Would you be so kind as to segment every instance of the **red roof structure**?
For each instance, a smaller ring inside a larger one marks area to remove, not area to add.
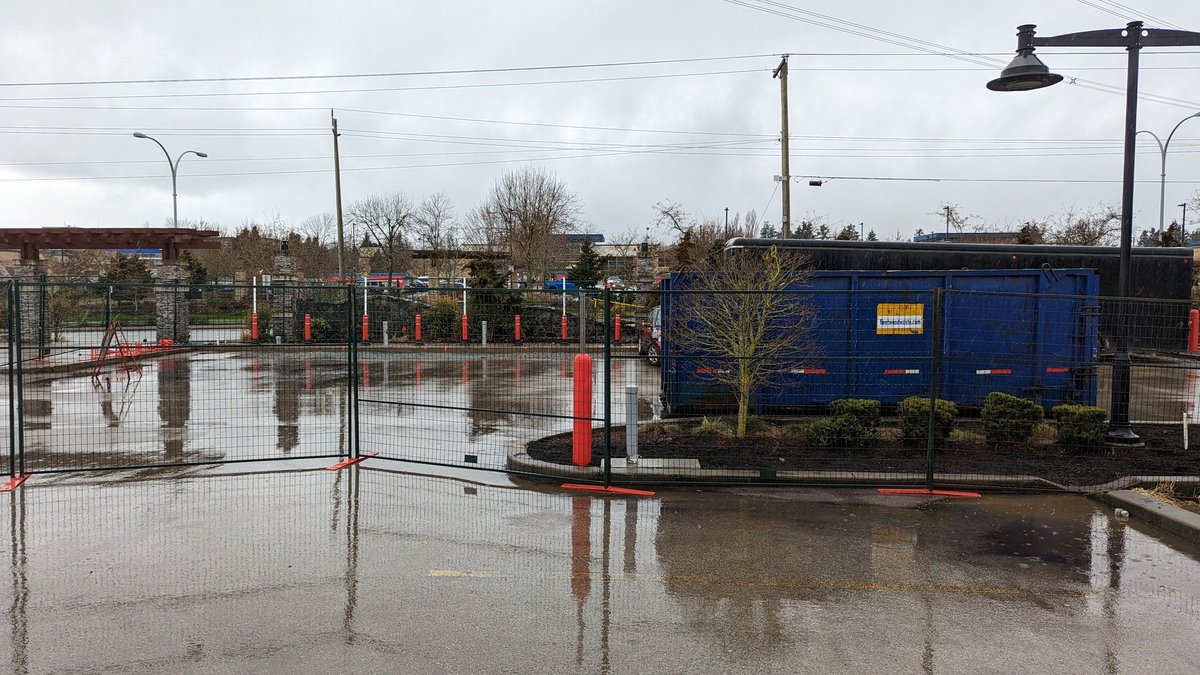
[[[40,249],[160,249],[164,260],[178,260],[181,251],[188,249],[217,249],[222,246],[216,239],[219,235],[218,231],[180,228],[105,228],[47,227],[43,228],[22,228],[0,229],[0,250],[20,250],[21,260],[38,260]]]

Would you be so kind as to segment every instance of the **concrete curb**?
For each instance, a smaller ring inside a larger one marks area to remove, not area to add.
[[[646,459],[643,464],[629,465],[622,459],[613,461],[611,477],[623,484],[687,482],[730,483],[802,483],[818,485],[886,485],[907,486],[924,484],[926,476],[920,472],[870,472],[726,469],[701,469],[697,460],[671,460],[675,463],[663,466]],[[526,441],[510,446],[506,464],[508,471],[544,477],[551,480],[559,478],[600,480],[603,476],[602,468],[593,466],[579,467],[534,459],[526,451]],[[933,477],[940,486],[987,487],[1038,491],[1063,490],[1061,486],[1034,476],[999,476],[979,474],[954,474],[938,473]]]
[[[1159,501],[1128,490],[1120,490],[1092,495],[1093,498],[1109,506],[1127,510],[1131,516],[1148,524],[1178,537],[1195,546],[1200,546],[1200,515]]]

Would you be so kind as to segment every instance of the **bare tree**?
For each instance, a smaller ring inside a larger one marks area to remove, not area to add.
[[[708,271],[682,277],[678,294],[671,298],[672,308],[665,325],[674,358],[690,361],[689,367],[709,373],[716,381],[731,388],[737,404],[737,435],[744,438],[750,403],[759,390],[781,375],[801,367],[817,353],[811,337],[815,311],[798,288],[810,277],[808,260],[801,254],[772,247],[766,250],[736,249],[711,258]]]
[[[336,221],[332,213],[320,213],[308,217],[301,221],[297,229],[299,234],[319,245],[324,246],[336,241]]]
[[[416,239],[427,251],[434,276],[449,277],[456,275],[453,268],[454,250],[459,247],[458,228],[454,220],[454,208],[449,198],[443,191],[423,199],[414,216],[414,228]]]
[[[561,262],[566,249],[561,235],[578,229],[581,210],[579,198],[551,173],[539,168],[527,167],[519,171],[509,172],[496,181],[485,200],[470,214],[469,223],[475,230],[472,237],[494,250],[507,248],[512,265],[532,277],[545,279]]]
[[[1094,208],[1084,210],[1068,209],[1061,213],[1053,215],[1040,222],[1030,223],[1040,231],[1047,242],[1060,245],[1108,246],[1114,244],[1120,227],[1121,214],[1119,208],[1113,205],[1100,205]]]
[[[349,220],[364,229],[364,243],[370,243],[379,249],[379,255],[387,269],[387,282],[390,287],[395,272],[407,267],[411,254],[409,235],[415,220],[414,208],[410,199],[401,192],[385,195],[376,195],[351,204],[348,210]]]

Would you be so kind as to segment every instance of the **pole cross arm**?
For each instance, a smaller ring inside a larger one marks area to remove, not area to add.
[[[1151,47],[1200,46],[1200,33],[1176,30],[1142,28],[1139,35],[1137,31],[1131,32],[1129,28],[1100,30],[1080,32],[1047,37],[1032,37],[1032,47],[1125,47],[1135,44],[1141,47]]]

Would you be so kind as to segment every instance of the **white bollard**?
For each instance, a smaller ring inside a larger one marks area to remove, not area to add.
[[[637,385],[626,385],[625,415],[626,445],[627,462],[635,464],[638,460],[638,421],[637,417],[638,389]]]
[[[388,325],[388,321],[382,321],[381,326],[382,326],[383,346],[387,347],[389,343]]]
[[[481,331],[482,335],[481,344],[483,347],[487,347],[488,341],[488,322],[485,320],[481,322]]]

